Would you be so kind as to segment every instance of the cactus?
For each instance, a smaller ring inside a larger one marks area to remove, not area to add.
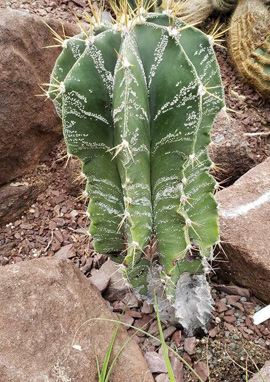
[[[260,92],[266,95],[270,95],[270,13],[266,2],[259,0],[250,0],[248,1],[240,0],[231,20],[228,43],[229,51],[234,63],[240,74],[253,84]]]
[[[205,291],[202,307],[198,306],[198,320],[192,323],[192,330],[198,326],[204,326],[210,314],[211,298],[205,284],[204,270],[213,245],[219,241],[217,206],[214,198],[215,180],[208,174],[211,163],[207,154],[210,130],[216,115],[224,106],[223,90],[218,66],[213,49],[213,39],[179,19],[172,12],[168,14],[148,13],[140,8],[135,12],[123,7],[125,14],[116,14],[116,23],[109,25],[91,25],[88,34],[75,37],[63,44],[63,50],[57,61],[51,77],[51,97],[62,114],[64,133],[68,154],[78,156],[82,162],[82,169],[87,179],[87,193],[90,199],[88,210],[91,217],[90,233],[93,238],[95,250],[110,255],[118,254],[124,265],[127,279],[140,295],[150,298],[156,293],[152,273],[158,274],[157,282],[167,294],[167,302],[175,307],[175,316],[187,330],[191,330],[188,320],[182,316],[175,297],[188,286],[195,286],[189,294],[199,297],[201,289]],[[150,270],[157,266],[144,253],[153,235],[157,237],[160,269],[157,273]],[[190,278],[192,282],[185,282]]]
[[[215,9],[219,12],[224,13],[228,12],[236,6],[237,0],[180,0],[176,1],[172,0],[163,0],[161,7],[164,10],[173,8],[178,16],[186,22],[194,25],[201,23],[207,19]]]
[[[221,12],[228,12],[235,8],[238,0],[212,0],[212,1],[214,8],[215,9]]]

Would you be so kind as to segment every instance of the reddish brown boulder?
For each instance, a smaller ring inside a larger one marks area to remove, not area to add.
[[[225,262],[220,262],[219,265],[229,278],[236,283],[248,288],[259,298],[266,302],[270,303],[270,248],[269,244],[270,236],[270,158],[249,171],[244,175],[230,187],[217,193],[217,199],[219,203],[221,238],[221,243],[226,255]]]
[[[38,162],[54,145],[62,135],[60,121],[56,115],[53,105],[49,101],[45,102],[43,98],[35,97],[42,92],[38,85],[49,81],[49,77],[56,58],[59,53],[59,49],[44,49],[45,46],[54,44],[51,32],[45,24],[43,19],[23,12],[6,9],[0,9],[0,97],[1,101],[0,106],[0,185],[7,183],[21,175],[28,173],[31,169],[35,168]],[[62,27],[60,22],[45,19],[47,23],[61,34]],[[70,24],[65,24],[66,34],[71,35],[77,33],[77,27]]]
[[[226,184],[230,184],[246,172],[257,164],[261,162],[264,155],[264,145],[258,146],[255,151],[251,144],[252,138],[246,135],[246,128],[241,122],[241,120],[221,111],[217,116],[211,134],[211,143],[209,146],[209,153],[210,157],[216,166],[214,173],[215,177]]]
[[[7,266],[2,269],[0,275],[0,299],[1,303],[0,316],[0,376],[1,382],[14,382],[33,381],[37,382],[54,381],[77,381],[84,382],[97,381],[96,357],[102,363],[117,324],[101,319],[118,319],[110,311],[96,288],[72,264],[62,261],[44,258]],[[153,382],[153,379],[138,345],[130,339],[125,329],[120,326],[113,352],[114,358],[125,343],[125,346],[114,367],[110,382],[126,382],[127,378],[133,382]]]

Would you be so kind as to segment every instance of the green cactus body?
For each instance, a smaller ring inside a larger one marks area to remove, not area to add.
[[[122,43],[119,59],[115,69],[113,109],[115,132],[115,142],[116,150],[119,150],[117,157],[118,166],[123,188],[127,236],[128,242],[128,256],[126,261],[128,261],[130,255],[133,262],[133,256],[137,251],[141,254],[148,243],[150,239],[152,231],[152,210],[150,180],[150,135],[148,97],[147,91],[146,80],[143,65],[138,50],[136,41],[132,35],[127,34]]]
[[[68,39],[64,40],[62,46],[63,50],[59,56],[53,70],[50,81],[49,94],[52,99],[53,99],[56,110],[59,116],[62,117],[62,92],[57,92],[57,88],[62,84],[70,70],[83,53],[86,47],[86,43],[85,40],[91,38],[91,36],[100,34],[107,29],[106,26],[100,26],[95,28],[87,35],[85,32]]]
[[[79,157],[83,163],[83,171],[87,178],[87,190],[90,200],[88,211],[92,217],[91,221],[90,232],[94,240],[94,246],[97,251],[103,253],[120,251],[123,247],[123,233],[119,227],[123,211],[122,188],[116,164],[112,159],[113,153],[109,151],[113,148],[113,122],[111,112],[111,106],[113,83],[113,72],[117,57],[116,53],[120,46],[120,34],[112,31],[108,30],[87,41],[87,46],[83,53],[70,70],[64,82],[63,105],[63,114],[64,134],[68,149],[68,153]]]
[[[150,260],[143,255],[152,235],[157,236],[159,260],[162,267],[161,275],[167,282],[167,293],[172,301],[175,297],[175,286],[183,273],[195,274],[203,271],[202,256],[209,256],[212,247],[218,240],[217,207],[213,195],[215,183],[209,172],[211,164],[207,155],[210,131],[216,114],[224,106],[222,86],[218,67],[210,38],[195,28],[187,26],[184,22],[164,14],[141,13],[126,24],[108,26],[107,30],[88,40],[85,50],[81,49],[80,57],[76,60],[69,59],[70,70],[63,81],[62,94],[62,112],[65,138],[69,153],[78,156],[83,163],[83,171],[87,177],[87,191],[90,197],[89,210],[91,218],[90,232],[93,237],[95,250],[104,253],[114,253],[122,250],[125,255],[126,274],[131,284],[143,295],[148,294]],[[57,70],[67,58],[64,50],[56,65]],[[186,287],[186,282],[181,281],[177,293]]]
[[[85,43],[83,34],[76,36],[64,41],[63,46],[63,50],[59,57],[52,73],[51,78],[49,92],[50,97],[53,99],[56,110],[59,116],[62,118],[62,91],[58,92],[57,89],[62,84],[70,70],[83,53],[85,49]]]
[[[152,25],[153,31],[147,35],[146,30],[149,26],[138,26],[136,31],[141,53],[147,52],[144,56],[144,63],[148,80],[151,114],[151,133],[152,141],[151,156],[152,189],[155,223],[161,256],[159,261],[165,266],[167,273],[179,272],[179,263],[184,269],[195,271],[199,267],[184,259],[194,243],[198,246],[201,252],[208,253],[212,246],[218,239],[218,228],[216,203],[212,195],[215,182],[208,172],[210,162],[207,155],[206,148],[210,141],[209,132],[218,111],[224,106],[223,97],[223,91],[220,81],[219,69],[208,38],[200,31],[194,28],[185,28],[183,22],[177,21],[174,27],[169,27],[169,34],[163,26],[170,25],[168,17],[154,15],[147,19]],[[197,44],[189,44],[195,34]],[[170,33],[174,34],[179,29],[179,34],[170,39]],[[174,63],[170,71],[167,70],[170,62]],[[182,105],[183,98],[188,100]],[[156,23],[161,27],[155,28]],[[179,83],[179,87],[172,86]],[[153,105],[150,99],[154,99]]]

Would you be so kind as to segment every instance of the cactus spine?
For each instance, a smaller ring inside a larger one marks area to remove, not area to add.
[[[238,5],[232,17],[229,32],[228,46],[230,53],[235,65],[242,76],[246,78],[262,93],[266,95],[270,95],[270,13],[266,2],[259,0],[250,0],[248,1],[240,0]]]
[[[88,209],[91,217],[90,233],[93,237],[95,250],[110,254],[122,251],[128,279],[141,295],[148,296],[153,292],[148,288],[151,283],[151,260],[145,256],[145,249],[153,235],[157,237],[159,261],[161,267],[159,283],[165,286],[168,299],[178,310],[175,315],[189,331],[189,323],[180,316],[175,295],[184,289],[183,274],[203,277],[204,259],[211,254],[212,246],[219,241],[217,207],[213,194],[215,183],[209,172],[211,164],[207,154],[210,130],[217,112],[224,106],[223,93],[219,70],[212,45],[212,39],[197,29],[176,18],[172,12],[168,14],[148,13],[140,8],[135,12],[129,12],[127,6],[124,14],[118,14],[115,24],[103,26],[95,25],[90,28],[89,35],[76,37],[64,45],[62,54],[58,58],[52,76],[52,89],[58,84],[59,92],[51,95],[59,111],[61,105],[65,140],[69,153],[80,157],[87,180],[87,192],[90,198]],[[199,319],[194,326],[203,326],[210,313],[210,291],[206,290],[206,302],[198,313]],[[198,283],[205,290],[203,283],[198,278],[194,294],[199,290]]]

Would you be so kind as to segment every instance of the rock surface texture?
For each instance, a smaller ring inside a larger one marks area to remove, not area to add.
[[[226,261],[219,264],[228,274],[231,280],[252,290],[255,296],[266,302],[270,303],[270,249],[269,245],[270,233],[270,157],[267,160],[253,168],[244,175],[230,187],[221,191],[217,194],[217,198],[220,205],[220,218],[221,238],[222,246],[227,256]]]
[[[116,325],[112,322],[91,320],[95,318],[115,319],[97,290],[72,264],[54,259],[38,259],[31,261],[9,266],[1,270],[0,281],[0,296],[1,306],[5,308],[0,310],[0,368],[1,382],[39,382],[72,381],[88,382],[97,380],[96,355],[101,365]],[[152,376],[141,353],[137,344],[129,338],[125,330],[120,327],[113,353],[114,357],[122,346],[127,342],[114,368],[110,382],[126,382],[127,378],[133,382],[153,382]]]
[[[56,43],[53,39],[52,34],[42,19],[25,12],[16,11],[8,9],[0,9],[0,79],[1,83],[0,96],[1,100],[0,113],[0,185],[7,183],[35,168],[38,162],[54,145],[62,135],[61,123],[57,117],[51,102],[44,102],[44,98],[35,96],[42,92],[38,86],[49,81],[49,74],[59,53],[59,49],[44,49],[45,46],[52,45]],[[62,28],[61,23],[46,18],[47,23],[61,35]],[[65,24],[66,35],[71,35],[77,33],[77,27],[70,24]]]
[[[266,382],[270,381],[270,361],[266,362],[262,369],[257,373],[254,375],[250,381],[251,382]]]
[[[222,111],[217,115],[211,134],[212,141],[209,147],[209,153],[210,157],[215,164],[214,174],[218,180],[222,181],[225,183],[231,183],[257,164],[256,160],[259,153],[261,154],[260,150],[256,150],[256,157],[250,147],[249,142],[250,138],[245,134],[246,132],[243,126],[238,119],[235,118],[228,113]]]

